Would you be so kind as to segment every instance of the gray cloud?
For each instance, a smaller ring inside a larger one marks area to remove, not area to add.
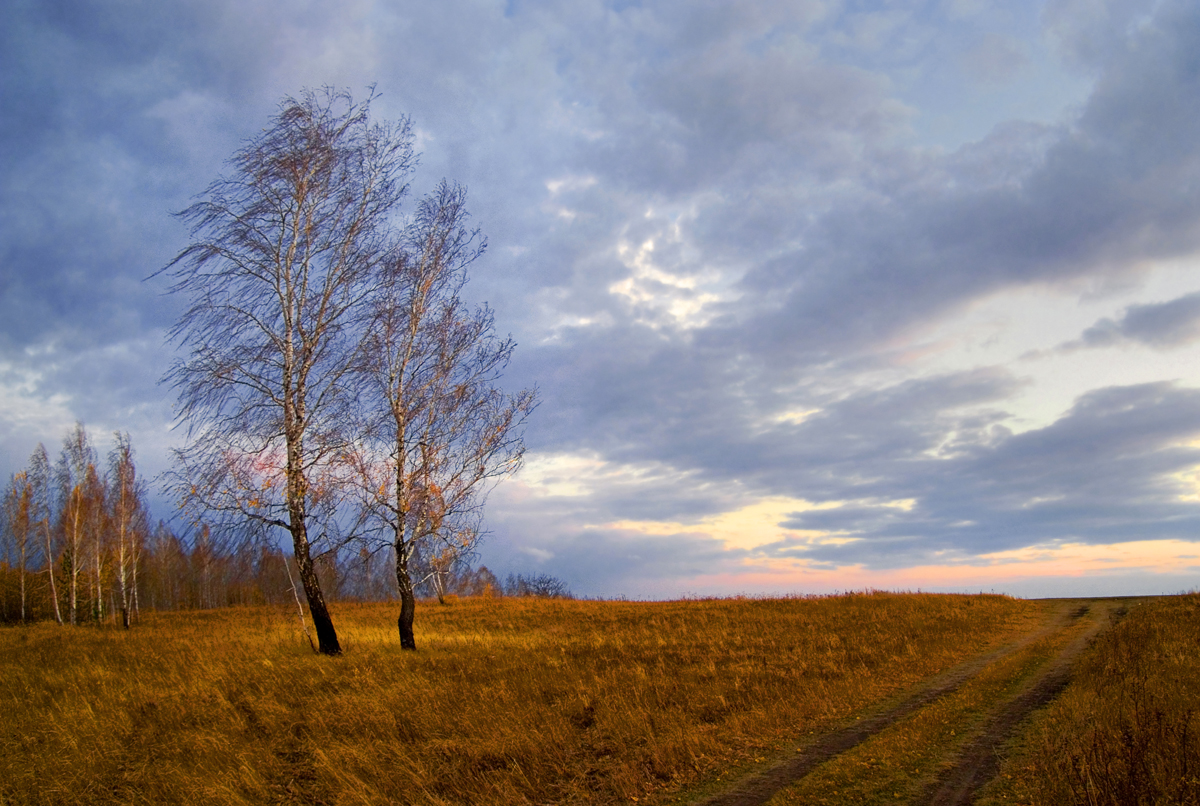
[[[881,457],[879,481],[842,478],[842,498],[868,503],[795,514],[787,528],[829,530],[864,539],[847,545],[812,548],[801,541],[785,541],[767,550],[780,555],[863,561],[884,566],[969,557],[976,554],[1057,542],[1103,543],[1161,538],[1191,540],[1200,524],[1200,511],[1179,496],[1189,492],[1177,475],[1200,462],[1200,450],[1187,444],[1200,432],[1200,392],[1166,383],[1100,389],[1083,396],[1069,412],[1050,426],[1014,435],[1003,430],[978,433],[945,459],[908,452]],[[914,499],[911,510],[885,505],[898,499]],[[872,464],[858,466],[869,473]]]
[[[1060,350],[1109,347],[1125,344],[1137,344],[1157,349],[1166,349],[1183,346],[1200,338],[1200,293],[1194,293],[1164,303],[1136,304],[1128,307],[1119,319],[1103,318],[1083,332],[1079,339],[1060,346]]]
[[[1089,70],[1103,69],[1114,51],[1123,48],[1129,29],[1147,21],[1155,4],[1150,0],[1051,0],[1045,5],[1043,16],[1048,33],[1055,39],[1062,53],[1080,69]]]

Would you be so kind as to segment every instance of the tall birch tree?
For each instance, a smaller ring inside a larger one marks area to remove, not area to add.
[[[406,178],[415,162],[409,121],[374,123],[369,116],[374,94],[359,104],[348,93],[328,89],[285,99],[268,127],[233,156],[230,174],[211,183],[199,201],[179,214],[191,227],[192,241],[165,270],[174,280],[173,290],[191,301],[171,335],[187,354],[166,376],[179,393],[178,412],[188,425],[190,441],[178,454],[177,489],[196,516],[240,528],[252,524],[277,528],[288,533],[322,654],[339,654],[340,646],[313,561],[336,532],[344,487],[344,460],[356,399],[352,373],[365,303],[394,245],[390,221],[407,190]]]

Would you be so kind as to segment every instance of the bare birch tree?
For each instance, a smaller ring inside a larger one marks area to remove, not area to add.
[[[192,242],[165,270],[176,280],[172,290],[190,297],[190,305],[172,332],[174,340],[189,353],[167,376],[179,393],[179,413],[189,426],[189,444],[178,452],[177,489],[192,510],[226,525],[249,520],[287,531],[322,653],[339,654],[340,647],[314,565],[314,549],[337,529],[346,448],[355,395],[349,372],[360,340],[357,325],[381,265],[394,245],[390,220],[407,190],[406,177],[414,165],[410,122],[373,123],[369,115],[373,94],[358,104],[347,93],[327,89],[284,100],[269,127],[234,155],[231,175],[213,182],[198,202],[179,215],[192,226]]]
[[[479,537],[479,511],[490,482],[518,469],[523,456],[522,426],[536,403],[534,389],[507,397],[496,385],[512,354],[515,342],[495,336],[492,311],[485,305],[471,309],[459,299],[470,265],[483,253],[486,244],[477,231],[467,229],[466,190],[443,182],[433,194],[421,202],[404,239],[404,248],[391,263],[381,264],[371,303],[371,321],[360,364],[367,421],[356,462],[362,505],[395,555],[395,573],[401,604],[398,626],[402,649],[416,649],[413,631],[415,603],[412,559],[417,550],[446,564],[471,550]]]
[[[91,531],[98,527],[97,511],[102,510],[102,487],[96,469],[96,456],[83,425],[78,423],[65,439],[57,469],[60,498],[59,518],[67,564],[69,587],[69,620],[72,625],[79,624],[79,576],[88,570],[88,551],[94,536]]]
[[[148,527],[143,503],[144,491],[142,482],[137,475],[131,439],[127,433],[116,432],[114,436],[115,445],[109,455],[108,488],[111,527],[116,544],[115,557],[122,624],[128,630],[136,598],[137,568],[140,550]]]
[[[49,590],[56,622],[61,625],[63,623],[56,581],[56,567],[58,556],[54,544],[55,530],[53,526],[53,494],[52,474],[48,454],[43,444],[39,443],[30,458],[27,477],[31,487],[31,519],[35,529],[40,536],[45,558]]]
[[[93,460],[87,470],[84,488],[85,504],[84,508],[88,589],[92,620],[99,623],[105,616],[104,598],[108,553],[108,515],[105,484],[101,476],[98,460],[93,450]]]

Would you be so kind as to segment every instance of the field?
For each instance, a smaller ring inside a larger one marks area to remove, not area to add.
[[[400,653],[394,627],[394,605],[339,605],[333,613],[348,650],[338,659],[311,654],[292,612],[255,608],[150,615],[129,632],[107,627],[70,629],[44,624],[0,629],[0,803],[332,803],[493,804],[720,802],[723,791],[838,730],[872,719],[921,686],[960,670],[961,685],[778,793],[773,803],[916,802],[956,744],[942,736],[942,725],[969,725],[990,701],[1017,687],[1047,658],[1087,627],[1090,616],[1059,625],[1063,604],[1001,597],[874,593],[821,598],[701,600],[659,603],[470,599],[419,608],[417,653]],[[988,794],[997,802],[1044,802],[1028,782],[1048,772],[1013,757],[1007,791]],[[1035,758],[1056,734],[1044,730],[1026,741]],[[1191,644],[1168,650],[1196,665],[1195,628]]]

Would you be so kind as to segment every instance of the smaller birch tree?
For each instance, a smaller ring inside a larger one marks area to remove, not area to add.
[[[370,309],[371,317],[359,364],[365,426],[354,460],[362,506],[377,535],[394,550],[396,582],[401,603],[398,628],[402,649],[416,649],[413,627],[415,613],[414,556],[418,551],[445,564],[471,551],[480,537],[479,514],[490,483],[517,470],[524,454],[523,425],[535,406],[536,390],[528,389],[508,397],[496,386],[516,347],[512,339],[496,337],[492,311],[485,305],[470,309],[460,298],[471,264],[482,255],[487,245],[477,230],[467,229],[466,190],[443,181],[436,191],[420,203],[395,260],[381,265]]]
[[[103,513],[103,490],[96,468],[96,455],[82,424],[78,423],[65,439],[57,469],[60,496],[59,523],[67,565],[69,618],[71,625],[79,624],[79,577],[88,570],[87,553],[93,541],[93,531],[101,525],[101,520],[97,513]]]

